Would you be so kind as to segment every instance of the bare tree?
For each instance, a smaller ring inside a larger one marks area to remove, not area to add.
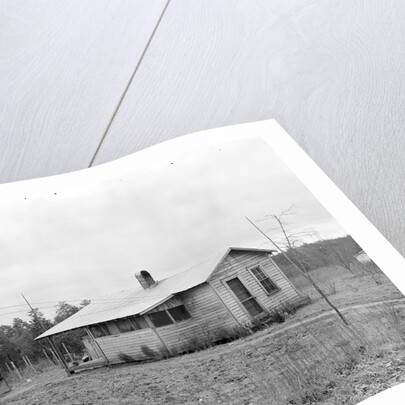
[[[245,217],[247,221],[257,229],[263,236],[269,240],[272,244],[286,259],[291,265],[304,275],[314,288],[335,312],[344,323],[344,324],[349,325],[349,323],[347,320],[334,304],[333,304],[322,290],[312,278],[309,273],[309,265],[305,262],[296,257],[292,260],[286,252],[279,245],[264,232],[253,222],[247,217]],[[293,242],[290,235],[286,231],[284,224],[282,220],[282,216],[285,215],[286,211],[279,215],[274,215],[272,216],[277,222],[289,248],[289,253],[295,252]]]

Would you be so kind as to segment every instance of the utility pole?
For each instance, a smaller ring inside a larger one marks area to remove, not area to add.
[[[53,339],[53,337],[49,336],[51,337],[48,337],[50,343],[52,347],[56,353],[58,358],[69,376],[71,375],[71,371],[69,369],[63,356],[57,347]],[[46,329],[41,321],[37,315],[35,310],[28,301],[22,293],[21,294],[22,296],[25,301],[29,307],[32,311],[34,316],[40,325],[44,333],[45,331],[46,333]]]

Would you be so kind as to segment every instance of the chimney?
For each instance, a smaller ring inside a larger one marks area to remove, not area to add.
[[[145,290],[156,285],[157,283],[150,274],[150,273],[145,270],[142,270],[142,271],[135,273],[135,276],[141,285]]]

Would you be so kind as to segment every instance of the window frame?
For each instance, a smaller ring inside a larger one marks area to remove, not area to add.
[[[119,334],[123,334],[133,332],[137,330],[138,330],[135,326],[133,322],[128,318],[121,318],[123,319],[118,319],[114,321],[114,322],[116,326],[119,331]],[[131,330],[121,331],[120,326],[119,328],[119,323],[125,321],[130,325],[132,329]]]
[[[145,317],[136,315],[134,316],[128,316],[123,318],[117,319],[112,322],[114,322],[116,327],[119,331],[119,334],[123,334],[131,332],[135,332],[139,330],[148,329],[151,327]],[[118,322],[125,320],[131,325],[132,329],[127,331],[123,332],[119,329]],[[141,323],[140,321],[143,317],[143,321]]]
[[[181,323],[182,322],[187,321],[193,318],[190,312],[187,307],[183,304],[179,305],[177,305],[173,307],[154,312],[150,312],[149,311],[148,316],[153,326],[153,327],[158,328],[169,326],[175,324]],[[160,312],[165,312],[170,319],[171,319],[172,323],[166,325],[160,326],[156,326],[152,318],[153,314],[157,313]],[[180,306],[184,307],[189,316],[189,318],[177,321],[174,318],[170,313],[169,310]]]
[[[257,283],[258,283],[265,293],[265,294],[269,296],[274,294],[280,291],[281,290],[279,286],[277,285],[259,263],[251,266],[247,267],[247,269]],[[271,292],[267,291],[261,281],[267,280],[266,279],[268,279],[269,280],[271,284],[273,284],[275,288]],[[258,280],[260,279],[255,275],[253,271],[256,267],[257,268],[264,274],[265,278],[265,279],[262,280]]]
[[[112,335],[109,330],[106,324],[104,323],[98,323],[100,324],[95,324],[91,325],[88,327],[90,332],[94,339],[104,338],[105,337],[110,336]],[[93,332],[92,328],[96,328],[100,329],[103,333],[103,335],[101,336],[96,337]]]
[[[243,279],[239,273],[234,274],[226,277],[220,280],[226,289],[231,295],[232,297],[247,316],[250,319],[255,319],[256,317],[260,317],[265,311],[266,313],[266,308],[261,302],[251,291],[246,285]],[[258,305],[262,308],[262,312],[256,315],[252,315],[243,304],[236,295],[228,284],[227,282],[235,278],[239,279],[239,280],[249,293],[251,297],[255,299]]]
[[[174,320],[167,311],[166,309],[158,311],[152,312],[151,311],[148,315],[150,320],[155,328],[159,328],[172,325],[176,322]],[[153,319],[153,316],[160,313],[165,313],[168,318],[171,322],[164,325],[156,325]]]
[[[169,308],[166,310],[171,318],[173,319],[175,323],[178,323],[186,321],[192,318],[192,317],[189,311],[185,305],[183,304],[179,305],[177,305],[171,308]],[[188,316],[187,318],[179,320],[176,320],[172,314],[169,312],[174,309],[179,308],[179,307],[183,307],[185,311],[185,312]]]
[[[147,320],[145,316],[131,316],[127,318],[133,326],[134,326],[135,330],[140,330],[147,329],[151,327]]]

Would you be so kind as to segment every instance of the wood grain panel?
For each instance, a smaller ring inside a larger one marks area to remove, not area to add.
[[[177,0],[170,5],[135,79],[97,158],[96,163],[106,162],[167,139],[199,130],[257,120],[275,118],[376,225],[401,252],[405,254],[405,223],[402,211],[405,201],[404,173],[405,133],[405,76],[402,72],[405,58],[404,2],[400,0],[360,0],[352,3],[335,0],[257,0],[219,1]]]
[[[87,167],[95,150],[163,9],[165,2],[161,0],[79,1],[46,1],[2,2],[0,17],[0,181],[5,182],[57,174]]]

